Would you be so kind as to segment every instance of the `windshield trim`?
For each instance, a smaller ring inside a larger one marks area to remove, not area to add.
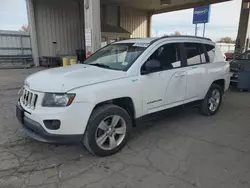
[[[110,70],[120,71],[124,71],[121,69],[117,69],[105,66],[102,66],[102,64],[99,64],[101,66],[98,66],[98,64],[87,64],[83,64],[85,65],[96,66],[94,67],[102,68]]]
[[[131,64],[125,69],[123,70],[127,72],[130,68],[137,60],[140,56],[141,58],[141,56],[149,47],[160,39],[161,38],[157,39],[156,39],[148,43],[150,44],[146,47],[145,46],[145,50],[136,58],[132,64]]]
[[[134,62],[130,64],[130,65],[126,67],[127,68],[123,70],[127,72],[131,66],[135,63],[140,56],[154,43],[148,43],[150,44],[146,47],[145,48],[143,52],[138,56],[135,58]]]

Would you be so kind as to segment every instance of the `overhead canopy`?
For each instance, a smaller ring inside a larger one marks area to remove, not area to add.
[[[101,0],[102,2],[103,3],[120,5],[121,6],[127,6],[139,9],[147,10],[152,12],[154,14],[162,13],[167,12],[179,10],[184,9],[192,8],[200,6],[205,5],[222,2],[228,1],[230,0]]]
[[[102,24],[101,27],[101,31],[103,32],[116,33],[131,34],[130,32],[129,32],[123,28],[119,26],[115,26],[107,24]]]

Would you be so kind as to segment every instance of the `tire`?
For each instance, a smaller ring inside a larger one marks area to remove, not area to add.
[[[118,106],[110,104],[108,104],[96,108],[92,113],[89,120],[83,139],[83,143],[88,150],[94,155],[102,157],[109,156],[114,154],[121,150],[127,142],[132,126],[132,121],[130,116],[128,112],[122,108]],[[124,132],[124,135],[116,133],[119,128],[121,132]],[[111,144],[114,143],[114,139],[117,140],[116,144]],[[117,121],[116,126],[112,126]],[[105,140],[103,144],[101,144],[103,140]],[[102,140],[99,143],[98,140]],[[102,122],[102,127],[101,125]]]
[[[209,89],[203,101],[202,100],[201,108],[201,112],[202,114],[207,116],[211,116],[215,115],[218,111],[220,107],[222,102],[222,98],[223,94],[222,89],[219,85],[215,84],[212,84]],[[210,98],[213,102],[212,103],[215,102],[215,104],[217,103],[214,99],[212,100],[211,98],[214,93],[213,93],[214,91],[219,93],[219,97],[217,97],[219,100],[218,106],[214,105],[215,109],[211,108],[211,104]]]

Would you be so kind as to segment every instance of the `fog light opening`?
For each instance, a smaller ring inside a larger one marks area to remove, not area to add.
[[[58,130],[60,128],[60,124],[61,124],[60,120],[44,120],[44,123],[46,127],[47,128],[51,130]]]

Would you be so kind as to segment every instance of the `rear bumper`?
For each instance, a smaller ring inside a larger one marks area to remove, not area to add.
[[[20,122],[25,133],[30,137],[34,139],[42,142],[51,143],[65,144],[68,143],[78,143],[82,141],[83,135],[60,135],[48,133],[39,123],[31,119],[26,116],[25,115],[21,121],[19,116],[18,118],[19,122]]]

